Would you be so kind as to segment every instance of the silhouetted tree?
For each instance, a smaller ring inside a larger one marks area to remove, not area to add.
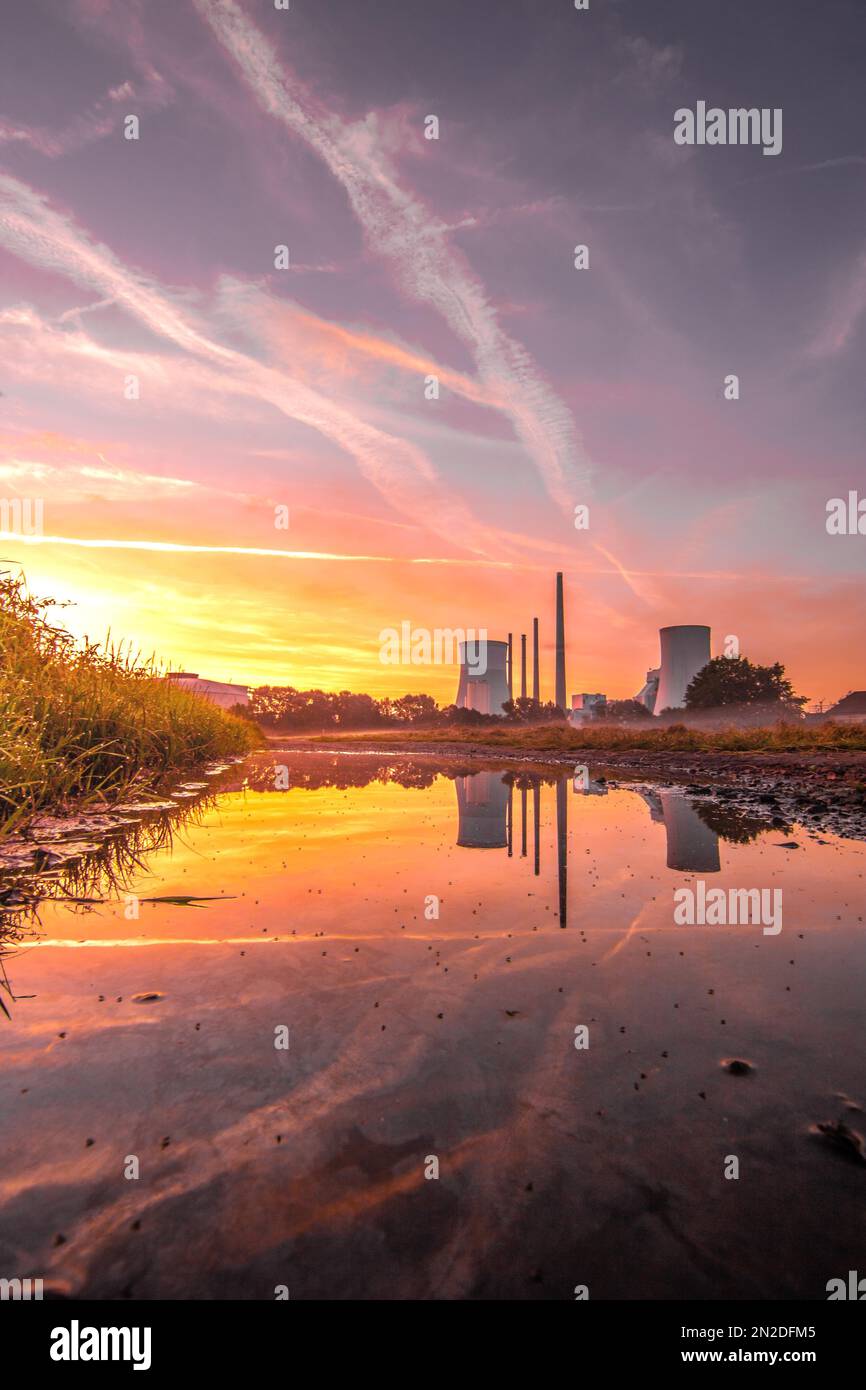
[[[652,717],[651,713],[643,703],[634,699],[611,700],[602,705],[596,705],[593,709],[593,718],[601,721],[624,722],[639,720],[646,720]]]
[[[718,657],[713,659],[696,674],[688,686],[685,696],[685,707],[690,710],[715,708],[732,705],[755,705],[778,704],[781,712],[800,713],[808,697],[794,695],[791,683],[785,676],[785,667],[779,663],[769,666],[754,665],[745,657]]]
[[[541,702],[529,697],[519,697],[506,702],[503,706],[503,714],[507,722],[531,724],[536,723],[546,723],[566,718],[563,711],[552,702]]]

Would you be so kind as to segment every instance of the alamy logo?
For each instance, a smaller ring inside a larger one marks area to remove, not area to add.
[[[80,1327],[78,1320],[73,1319],[69,1327],[55,1327],[51,1333],[50,1358],[57,1361],[132,1361],[134,1371],[150,1369],[151,1364],[151,1329],[147,1327]]]
[[[0,1301],[12,1300],[17,1301],[41,1301],[43,1297],[43,1280],[39,1278],[34,1279],[26,1278],[22,1280],[17,1278],[9,1279],[1,1278],[0,1283]]]
[[[19,498],[0,498],[0,532],[10,535],[20,536],[29,535],[34,536],[43,534],[44,516],[44,506],[43,499]]]
[[[713,107],[708,109],[706,101],[697,101],[695,112],[688,108],[680,108],[675,113],[674,141],[680,145],[763,145],[763,155],[777,156],[782,150],[782,125],[783,113],[781,108],[731,108],[727,110]]]
[[[828,535],[866,535],[866,498],[860,499],[856,490],[849,490],[847,500],[840,498],[830,499],[826,504],[827,517],[825,524]]]
[[[674,922],[679,925],[763,925],[763,935],[777,935],[782,929],[782,889],[736,889],[708,888],[704,880],[698,880],[694,889],[682,888],[674,890]]]
[[[866,1278],[859,1278],[856,1270],[849,1270],[847,1283],[841,1278],[835,1278],[828,1281],[826,1287],[829,1301],[849,1300],[858,1301],[866,1301]]]
[[[487,672],[487,629],[479,629],[476,636],[475,629],[439,629],[413,628],[409,620],[403,620],[399,631],[395,628],[386,628],[379,632],[380,660],[383,664],[408,665],[460,665],[459,647],[464,646],[467,667],[472,674],[483,675]]]

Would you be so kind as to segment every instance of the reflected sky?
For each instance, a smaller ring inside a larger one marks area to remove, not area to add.
[[[815,1139],[811,1126],[842,1120],[862,1132],[863,1078],[856,1041],[863,1027],[863,843],[769,828],[742,843],[720,836],[681,793],[591,781],[584,791],[549,770],[442,769],[420,760],[291,759],[289,790],[272,791],[274,758],[262,755],[121,882],[105,881],[99,906],[41,902],[37,936],[20,941],[6,966],[18,997],[0,1035],[0,1262],[7,1273],[42,1277],[65,1296],[272,1298],[275,1284],[288,1284],[292,1297],[572,1298],[575,1284],[588,1283],[593,1297],[823,1297],[826,1280],[858,1265],[863,1172]],[[675,927],[672,891],[707,874],[721,887],[783,887],[784,931],[771,938],[756,927]],[[199,907],[141,902],[138,919],[129,916],[125,894],[217,897]],[[721,1064],[734,1055],[754,1064],[750,1077],[730,1077]],[[723,1158],[740,1155],[742,1180],[723,1180]],[[139,1179],[123,1178],[127,1156],[140,1158]],[[273,1047],[278,1026],[290,1029],[289,1051]],[[424,1179],[428,1156],[439,1156],[440,1179]],[[577,1026],[589,1027],[590,1048],[574,1049]]]

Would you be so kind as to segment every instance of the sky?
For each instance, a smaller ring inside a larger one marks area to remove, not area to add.
[[[552,698],[554,572],[565,571],[569,690],[633,696],[657,661],[660,625],[709,623],[715,655],[732,634],[752,661],[784,663],[799,693],[828,702],[866,684],[865,536],[827,534],[827,501],[866,489],[863,461],[866,337],[866,15],[861,0],[591,0],[587,11],[559,0],[291,0],[288,11],[259,0],[6,0],[0,77],[0,499],[42,502],[41,534],[0,537],[0,561],[24,572],[32,592],[67,603],[56,615],[79,636],[121,639],[161,661],[217,680],[455,698],[455,667],[382,664],[381,631],[471,627],[497,639],[541,625],[542,697]],[[697,105],[782,109],[783,149],[676,144],[675,111]],[[728,375],[739,377],[739,399],[724,398]],[[588,247],[588,268],[575,269],[575,246]]]

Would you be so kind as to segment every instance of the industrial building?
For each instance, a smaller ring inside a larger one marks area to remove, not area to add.
[[[654,714],[659,714],[665,709],[683,707],[686,691],[692,679],[711,660],[710,647],[711,629],[704,625],[676,625],[661,628],[659,634],[661,658],[660,667],[647,672],[646,684],[635,698]]]
[[[866,718],[866,691],[852,691],[823,714],[820,718],[829,718],[840,721],[863,722]]]
[[[239,705],[247,708],[250,702],[249,688],[245,686],[200,678],[197,673],[181,672],[171,672],[165,677],[173,684],[190,691],[225,709],[229,709]]]
[[[504,706],[510,699],[509,642],[480,639],[476,642],[459,643],[458,650],[460,667],[459,686],[455,703],[459,708],[475,710],[483,714],[502,715]]]
[[[569,722],[578,727],[591,721],[597,708],[603,708],[607,702],[607,696],[602,693],[581,693],[572,695],[571,708],[568,714]]]
[[[459,644],[460,676],[455,704],[458,708],[473,709],[485,714],[502,715],[504,703],[515,698],[514,633],[508,633],[507,641],[485,641],[483,645],[486,651],[486,670],[482,652],[480,660],[478,648],[481,644]],[[556,576],[555,636],[555,699],[560,708],[566,710],[565,641],[563,575],[559,571]],[[532,699],[540,702],[539,620],[536,616],[533,620],[532,645],[534,669],[532,675]],[[520,635],[521,664],[520,677],[520,698],[528,699],[529,681],[527,650],[527,633]]]
[[[647,671],[645,685],[635,697],[636,701],[646,707],[650,713],[654,712],[657,696],[660,673],[660,668],[652,668]]]
[[[459,708],[476,710],[482,714],[502,715],[506,703],[516,698],[517,689],[525,700],[529,690],[528,647],[527,634],[510,632],[506,641],[485,641],[486,665],[478,649],[481,644],[459,644],[460,673],[456,704]],[[711,631],[708,625],[669,625],[659,630],[661,665],[647,671],[645,685],[634,698],[653,714],[660,715],[665,709],[682,709],[688,687],[694,677],[711,659]],[[563,574],[557,571],[555,594],[555,702],[565,713],[570,723],[578,727],[592,720],[595,710],[602,710],[607,703],[606,694],[585,692],[572,695],[570,709],[566,703],[566,651]],[[537,703],[541,700],[539,659],[539,618],[532,618],[532,697]],[[519,687],[514,669],[518,635],[521,658]],[[856,705],[857,691],[847,700]],[[840,710],[841,718],[848,711]]]

